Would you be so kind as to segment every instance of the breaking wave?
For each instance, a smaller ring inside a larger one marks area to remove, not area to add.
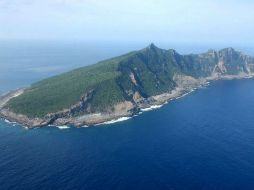
[[[152,106],[151,106],[147,108],[143,108],[142,107],[141,112],[149,111],[155,109],[157,109],[163,106],[164,105],[154,105]]]
[[[55,126],[58,128],[62,130],[63,129],[69,129],[70,127],[66,125],[61,125],[63,126]]]
[[[96,125],[110,124],[116,123],[119,122],[125,121],[131,118],[132,117],[120,117],[122,118],[115,119],[108,121],[98,124]]]

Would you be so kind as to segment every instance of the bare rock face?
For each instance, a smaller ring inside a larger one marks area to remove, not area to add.
[[[137,82],[133,73],[132,71],[130,74],[130,78],[132,82],[134,85],[138,86]]]
[[[0,109],[2,109],[6,104],[9,100],[20,95],[24,92],[25,88],[20,88],[22,89],[19,89],[11,91],[8,93],[1,96],[0,97]]]
[[[200,84],[200,80],[203,80],[201,79],[197,79],[191,76],[181,75],[176,75],[174,76],[174,80],[176,83],[178,88],[186,88],[199,85]]]
[[[40,126],[51,124],[61,125],[66,124],[72,124],[78,126],[86,124],[95,124],[124,116],[131,116],[138,112],[140,109],[164,103],[172,98],[177,97],[198,87],[209,80],[217,80],[223,78],[227,79],[249,77],[253,76],[254,70],[254,58],[246,55],[231,48],[226,48],[219,51],[211,50],[201,54],[196,54],[182,55],[171,49],[167,50],[161,49],[152,44],[146,48],[107,60],[94,65],[94,67],[85,67],[71,71],[62,75],[45,80],[34,84],[30,90],[20,90],[11,92],[6,95],[0,97],[0,115],[13,121],[16,121],[31,127]],[[66,88],[66,83],[70,86],[74,88]],[[12,102],[11,106],[8,107],[8,102]],[[56,106],[51,106],[54,102]]]
[[[119,113],[120,112],[126,112],[126,110],[130,110],[133,109],[134,105],[133,106],[132,102],[128,101],[123,101],[125,102],[120,102],[114,105],[113,111],[114,110],[113,112]]]
[[[140,94],[139,92],[135,92],[133,96],[133,99],[135,103],[138,103],[139,101],[143,100],[143,98]]]
[[[26,126],[29,127],[40,127],[46,125],[47,125],[47,121],[43,120],[45,119],[37,118],[32,118],[32,119],[27,117],[27,116],[21,114],[17,114],[7,109],[1,109],[0,114],[2,117],[6,118],[11,121],[15,121],[16,122],[21,123]]]
[[[105,122],[113,119],[125,116],[131,116],[132,114],[132,109],[134,109],[134,105],[129,101],[123,101],[125,102],[120,102],[114,105],[112,110],[110,112],[102,113],[89,113],[77,116],[71,117],[62,117],[56,118],[52,124],[59,125],[67,124],[71,124],[77,126],[88,125],[92,125]]]
[[[39,118],[32,118],[34,119],[29,118],[25,115],[20,114],[12,112],[12,111],[7,108],[5,108],[6,103],[11,99],[20,95],[24,92],[25,88],[21,88],[21,89],[14,90],[0,97],[0,116],[12,121],[18,122],[23,124],[26,126],[31,126],[35,127],[40,126],[47,124],[43,119]]]

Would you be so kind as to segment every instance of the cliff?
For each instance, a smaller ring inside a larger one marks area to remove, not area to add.
[[[161,49],[152,44],[147,47],[138,51],[134,51],[124,55],[103,61],[93,65],[84,67],[34,83],[28,88],[15,95],[9,94],[1,98],[0,115],[10,120],[19,122],[27,126],[32,127],[42,126],[50,124],[61,124],[88,125],[102,122],[124,116],[131,116],[140,111],[140,109],[163,103],[188,91],[203,84],[207,81],[223,78],[242,77],[251,76],[254,71],[254,58],[237,51],[232,48],[226,48],[219,51],[210,50],[205,53],[199,54],[182,55],[171,49],[167,50]]]

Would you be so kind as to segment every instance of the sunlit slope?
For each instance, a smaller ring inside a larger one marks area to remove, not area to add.
[[[53,113],[68,108],[74,104],[79,101],[83,94],[84,94],[90,90],[95,89],[95,92],[93,100],[90,104],[94,104],[93,109],[97,109],[99,104],[102,108],[105,103],[110,104],[114,101],[121,101],[123,97],[119,88],[116,83],[115,79],[121,74],[117,69],[119,61],[129,55],[125,55],[119,57],[98,63],[97,64],[81,68],[53,77],[40,81],[31,85],[22,95],[15,98],[10,101],[7,106],[13,111],[27,115],[30,117],[41,117],[49,113]]]
[[[235,75],[241,73],[246,73],[253,72],[254,64],[253,58],[236,51],[232,48],[228,48],[218,51],[210,50],[206,53],[200,54],[181,55],[174,50],[167,50],[161,49],[152,44],[141,50],[132,52],[118,57],[103,61],[93,65],[84,67],[53,77],[49,78],[33,84],[21,95],[10,100],[5,107],[16,113],[27,115],[29,117],[43,117],[50,113],[54,113],[68,109],[82,100],[84,104],[75,114],[79,114],[101,112],[110,112],[115,104],[120,102],[129,101],[135,104],[135,95],[139,94],[140,97],[146,98],[166,92],[168,92],[176,87],[176,82],[173,76],[180,75],[182,76],[187,75],[195,78],[206,77],[213,75]]]

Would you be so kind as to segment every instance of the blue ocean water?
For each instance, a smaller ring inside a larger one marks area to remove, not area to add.
[[[20,40],[12,41],[0,41],[0,94],[12,89],[31,84],[33,82],[79,67],[95,63],[99,61],[126,53],[134,50],[138,50],[148,46],[150,42],[114,42],[116,43],[108,42],[86,42],[70,41],[72,42],[53,41],[49,42],[45,41],[28,41]],[[209,48],[220,49],[231,45],[226,44],[206,44],[172,43],[155,43],[159,47],[166,49],[172,48],[183,54],[194,53],[199,53],[206,52]],[[254,55],[254,46],[245,46],[238,44],[233,46],[238,50],[245,52],[251,55]]]
[[[254,79],[222,81],[212,82],[210,86],[196,91],[184,97],[170,102],[166,105],[159,109],[144,113],[138,116],[123,122],[108,125],[104,125],[88,128],[77,128],[59,129],[55,127],[41,128],[30,130],[0,121],[0,189],[34,190],[63,189],[111,190],[115,189],[124,190],[134,189],[159,190],[171,189],[178,190],[201,189],[210,190],[217,189],[226,190],[236,189],[252,190],[254,186],[254,86]],[[36,79],[26,75],[23,84]],[[9,88],[13,85],[6,80],[7,85],[2,90]],[[19,71],[20,76],[12,76],[13,78],[18,77],[22,78],[23,73]],[[39,73],[37,78],[44,77]],[[53,72],[62,72],[57,69]]]
[[[102,43],[80,42],[54,42],[32,41],[0,41],[0,93],[3,93],[9,90],[30,84],[41,79],[45,78],[76,68],[95,63],[104,59],[116,56],[133,50],[143,48],[137,44],[120,44]]]

